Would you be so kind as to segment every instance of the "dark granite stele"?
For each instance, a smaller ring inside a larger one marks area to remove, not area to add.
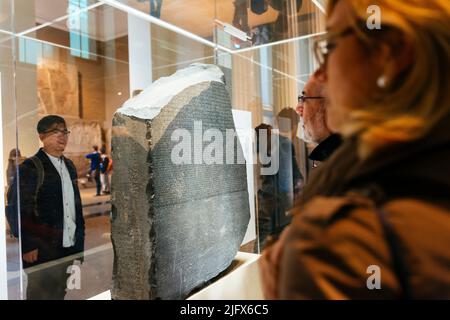
[[[184,90],[177,95],[150,121],[117,113],[113,119],[112,152],[114,171],[112,182],[112,237],[114,256],[112,299],[184,299],[229,267],[238,252],[248,226],[250,215],[245,164],[173,164],[171,160],[172,149],[178,142],[170,139],[174,130],[180,128],[187,129],[194,138],[194,121],[202,121],[203,131],[212,128],[219,129],[225,138],[225,129],[234,129],[230,99],[224,84],[217,82],[202,82]],[[234,141],[234,154],[242,156],[242,148],[237,137]],[[195,150],[192,146],[192,156]],[[209,144],[204,142],[203,147]]]

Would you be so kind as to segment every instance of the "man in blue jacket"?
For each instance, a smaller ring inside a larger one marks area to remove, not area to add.
[[[96,183],[96,196],[100,196],[101,194],[101,186],[100,171],[101,153],[100,155],[98,146],[94,145],[93,148],[93,152],[85,156],[88,160],[89,158],[91,162],[90,166],[90,170],[89,177],[94,177],[94,179]]]

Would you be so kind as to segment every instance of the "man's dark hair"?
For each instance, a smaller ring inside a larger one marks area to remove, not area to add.
[[[61,117],[56,115],[48,115],[43,118],[38,122],[37,127],[37,132],[40,134],[44,133],[48,130],[55,124],[64,124],[66,127],[66,123],[64,119],[64,118]]]
[[[272,126],[268,124],[262,123],[255,128],[256,134],[256,144],[257,154],[259,154],[260,150],[259,151],[260,145],[260,139],[262,134],[265,133],[267,137],[266,140],[267,144],[266,148],[267,148],[266,152],[269,157],[271,153],[271,134]],[[266,130],[267,131],[262,131],[262,130]]]
[[[285,132],[290,130],[296,126],[297,126],[300,120],[300,117],[296,111],[292,108],[284,108],[278,113],[277,118],[278,116],[279,127],[280,131],[284,131]]]
[[[290,120],[294,123],[298,123],[300,121],[300,117],[296,111],[292,108],[284,108],[278,113],[278,117],[281,118],[286,118]]]
[[[97,150],[99,149],[97,145],[95,145],[92,147],[95,151],[99,151]]]

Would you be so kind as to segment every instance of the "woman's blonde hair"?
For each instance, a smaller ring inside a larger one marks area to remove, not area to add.
[[[339,1],[347,1],[353,9],[354,25],[356,30],[361,21],[366,22],[369,15],[367,11],[369,6],[376,5],[381,9],[381,28],[398,31],[412,44],[414,52],[413,62],[405,72],[396,79],[392,79],[388,89],[376,101],[372,101],[362,109],[351,113],[349,123],[344,127],[343,132],[345,136],[357,135],[359,139],[359,155],[364,158],[381,148],[396,143],[413,141],[424,136],[441,121],[450,114],[450,63],[450,0],[329,0],[328,11],[330,15]],[[363,32],[356,32],[363,40],[376,47],[378,41],[384,41],[383,37],[371,37],[368,29],[365,37]]]

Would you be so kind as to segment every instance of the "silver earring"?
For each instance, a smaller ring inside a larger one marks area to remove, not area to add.
[[[387,85],[387,76],[383,75],[381,76],[377,79],[377,86],[380,88],[385,88]]]

